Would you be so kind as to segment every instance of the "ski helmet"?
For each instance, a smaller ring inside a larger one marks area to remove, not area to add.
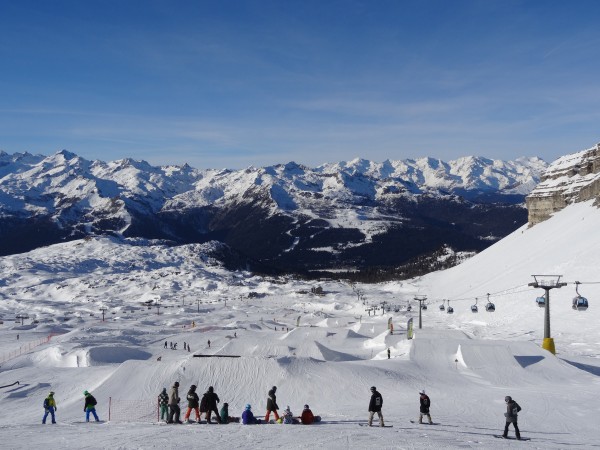
[[[511,401],[513,399],[509,396],[506,396],[505,398],[505,402],[507,402],[507,403]]]
[[[376,391],[376,387],[374,386],[373,386],[369,389],[372,391]]]

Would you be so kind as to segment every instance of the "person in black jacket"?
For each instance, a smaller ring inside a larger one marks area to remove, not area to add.
[[[199,424],[200,422],[199,401],[199,397],[196,392],[196,385],[191,385],[190,389],[187,394],[188,407],[186,413],[184,417],[184,421],[190,422],[189,417],[193,409],[196,415],[196,420]]]
[[[385,426],[383,416],[381,411],[383,402],[383,399],[381,395],[377,390],[375,386],[370,387],[371,394],[372,393],[369,405],[369,414],[368,425],[372,427],[372,420],[376,412],[379,418],[381,427]]]
[[[519,411],[521,411],[521,408],[516,401],[509,396],[505,396],[505,401],[507,406],[507,410],[505,414],[506,420],[503,436],[505,438],[507,438],[509,426],[511,422],[514,426],[516,437],[519,441],[521,439],[520,435],[520,431],[518,427],[517,420],[517,416]]]
[[[420,408],[419,423],[422,424],[423,422],[423,416],[426,415],[429,421],[429,424],[433,424],[432,419],[430,413],[430,404],[431,406],[430,398],[426,394],[424,389],[419,392],[420,396]]]
[[[277,387],[274,385],[268,393],[267,408],[265,419],[265,423],[269,423],[270,412],[274,413],[275,422],[279,420],[279,415],[277,411],[279,409],[276,400],[276,393]]]
[[[84,407],[84,411],[86,414],[86,422],[90,422],[89,421],[90,412],[94,417],[97,422],[99,421],[98,415],[97,415],[95,407],[97,403],[97,402],[93,395],[91,394],[90,394],[87,390],[83,392],[85,399]]]
[[[208,424],[212,423],[211,422],[211,413],[214,412],[218,423],[222,423],[220,416],[218,411],[217,404],[220,400],[218,396],[214,391],[213,386],[210,386],[207,391],[203,396],[203,399],[206,403],[206,419]]]

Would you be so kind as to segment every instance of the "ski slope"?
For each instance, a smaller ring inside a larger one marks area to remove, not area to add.
[[[570,206],[548,221],[528,229],[524,227],[460,266],[411,281],[360,286],[367,303],[358,302],[355,287],[336,281],[322,281],[323,297],[306,293],[314,284],[293,280],[269,280],[247,274],[235,274],[177,255],[173,249],[146,247],[131,248],[109,239],[64,244],[0,259],[4,275],[0,288],[0,356],[0,386],[19,381],[19,385],[0,389],[0,437],[4,448],[14,449],[52,445],[62,448],[171,448],[188,446],[226,448],[391,448],[424,449],[533,447],[542,449],[599,448],[600,435],[595,418],[600,417],[600,331],[598,327],[600,290],[598,266],[600,214],[590,203]],[[230,407],[230,414],[239,416],[248,402],[258,417],[264,414],[268,389],[276,384],[279,406],[299,415],[305,402],[324,420],[315,426],[167,425],[142,418],[142,409],[152,404],[163,387],[168,388],[178,380],[182,399],[192,383],[203,393],[210,385]],[[527,285],[535,273],[561,273],[569,285],[551,292],[552,330],[557,349],[556,357],[540,348],[543,331],[543,312],[533,301],[540,293]],[[512,395],[523,408],[518,420],[522,435],[531,438],[530,442],[505,441],[492,437],[503,430],[504,395]],[[84,422],[82,390],[95,394],[101,419],[107,420],[109,400],[135,402],[118,419],[98,424]],[[383,394],[385,422],[394,428],[364,427],[372,384]],[[56,392],[58,425],[41,425],[42,401],[50,390]],[[426,389],[432,401],[433,426],[410,423],[419,417],[419,389]],[[422,312],[423,329],[418,329],[418,307],[408,312],[404,306],[417,294],[428,296],[428,309]],[[147,261],[147,269],[124,276],[120,259],[140,257]],[[591,304],[586,312],[571,310],[575,279]],[[398,313],[379,310],[370,315],[364,309],[384,301],[402,307]],[[163,298],[160,313],[140,303],[154,295]],[[17,311],[35,313],[37,322],[15,323]],[[98,260],[93,272],[68,262]],[[443,298],[450,299],[454,315],[437,309]],[[407,340],[406,329],[409,318],[415,321],[415,339]],[[497,308],[493,314],[484,310],[487,292]],[[263,298],[247,298],[251,291],[265,293]],[[394,324],[393,336],[386,328],[390,315]],[[177,351],[165,347],[165,342],[178,342]],[[101,305],[107,306],[105,322],[99,313]],[[477,297],[479,313],[469,310]],[[204,291],[201,305],[194,295]],[[91,285],[94,276],[102,282]]]

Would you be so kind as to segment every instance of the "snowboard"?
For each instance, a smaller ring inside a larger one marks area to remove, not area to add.
[[[360,423],[357,425],[362,426],[368,427],[370,426],[366,423]],[[392,425],[384,425],[383,428],[388,428],[390,428],[394,426]],[[382,428],[380,425],[373,425],[370,427],[378,428]]]
[[[507,437],[505,437],[501,435],[493,435],[495,438],[513,440],[517,440],[516,437],[511,436]],[[519,439],[522,441],[527,441],[531,440],[530,438],[522,437]]]
[[[410,420],[410,423],[416,424],[429,425],[440,425],[440,423],[432,422],[434,423],[425,422],[419,423],[419,422],[414,420]]]

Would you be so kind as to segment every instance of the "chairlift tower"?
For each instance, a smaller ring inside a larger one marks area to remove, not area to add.
[[[104,323],[105,319],[105,313],[107,310],[107,308],[103,306],[100,309],[100,310],[102,313],[102,320]]]
[[[419,302],[419,329],[422,329],[422,303],[426,301],[427,297],[426,295],[418,295],[414,297],[414,300]]]
[[[543,348],[549,351],[553,354],[555,354],[555,347],[553,338],[551,338],[550,327],[550,290],[556,288],[560,288],[568,284],[564,282],[560,282],[562,275],[532,275],[535,281],[527,285],[545,290],[545,295],[544,331],[544,337],[542,347]]]

